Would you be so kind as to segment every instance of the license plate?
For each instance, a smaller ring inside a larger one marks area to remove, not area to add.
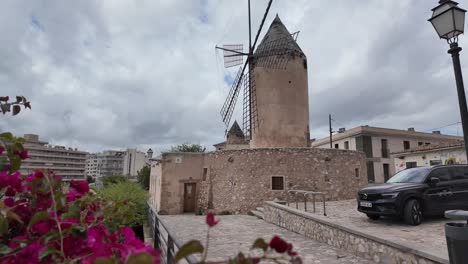
[[[361,207],[366,207],[371,208],[372,207],[372,203],[368,202],[365,202],[361,201],[360,204]]]

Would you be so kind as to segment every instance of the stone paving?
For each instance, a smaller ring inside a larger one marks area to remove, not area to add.
[[[393,218],[382,218],[376,221],[368,219],[366,215],[357,211],[357,204],[356,200],[346,200],[340,201],[326,202],[326,206],[327,216],[323,216],[323,207],[322,203],[317,202],[315,217],[352,229],[357,230],[361,232],[370,234],[390,241],[426,252],[444,259],[448,259],[446,241],[444,228],[444,224],[448,222],[458,222],[440,217],[433,217],[424,220],[422,224],[418,226],[411,226],[407,225],[401,220]],[[304,210],[304,203],[297,203],[300,210]],[[308,203],[308,212],[312,212],[312,204]],[[289,206],[296,208],[296,204],[292,202]]]
[[[315,241],[272,224],[266,222],[253,216],[243,215],[232,215],[230,216],[217,216],[220,220],[218,225],[210,230],[210,242],[208,255],[209,260],[216,261],[224,260],[230,256],[235,256],[239,251],[248,252],[250,247],[257,237],[261,237],[268,241],[273,235],[278,235],[294,245],[295,250],[302,256],[304,263],[309,264],[334,264],[357,263],[361,264],[374,263],[362,258],[356,257],[326,244]],[[164,215],[161,219],[173,235],[179,242],[183,243],[196,238],[204,243],[207,229],[204,216],[186,215]]]

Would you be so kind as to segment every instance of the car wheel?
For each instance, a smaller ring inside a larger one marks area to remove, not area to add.
[[[380,217],[380,215],[370,214],[366,214],[369,219],[374,220],[378,220]]]
[[[422,220],[422,208],[420,202],[417,200],[412,199],[406,202],[404,209],[404,220],[407,224],[416,226],[417,225],[421,224]]]

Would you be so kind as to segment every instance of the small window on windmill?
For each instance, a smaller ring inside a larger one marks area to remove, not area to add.
[[[274,190],[284,190],[284,176],[272,176],[272,182],[271,189]]]
[[[206,181],[207,177],[208,168],[203,168],[203,173],[202,180],[205,181]]]
[[[175,163],[179,164],[182,163],[182,157],[180,156],[176,157],[175,158]]]

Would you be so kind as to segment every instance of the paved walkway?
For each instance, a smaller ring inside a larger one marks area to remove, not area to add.
[[[356,263],[363,264],[374,263],[364,259],[359,258],[323,243],[312,240],[305,237],[264,221],[252,216],[242,215],[233,215],[231,216],[216,216],[221,220],[210,232],[209,260],[216,261],[224,260],[228,257],[234,256],[240,251],[247,253],[255,239],[261,237],[268,241],[275,235],[278,235],[290,243],[294,244],[294,248],[302,257],[305,264],[317,264],[321,263],[326,264],[351,264]],[[193,239],[197,239],[203,242],[206,240],[206,232],[207,228],[204,216],[187,215],[168,215],[161,217],[165,224],[173,235],[179,242],[184,243]]]
[[[390,241],[426,252],[444,259],[448,259],[448,255],[444,227],[445,223],[455,221],[446,219],[442,217],[433,217],[429,219],[425,219],[421,225],[417,226],[406,225],[402,220],[389,218],[383,218],[376,221],[368,219],[366,215],[357,211],[357,204],[356,200],[346,200],[342,201],[326,202],[327,216],[323,216],[323,208],[321,203],[317,202],[315,217],[343,226],[385,239]],[[312,204],[308,202],[308,212],[312,212]],[[304,208],[304,203],[299,203],[298,206],[302,211]],[[292,202],[289,206],[296,208],[296,204]]]

